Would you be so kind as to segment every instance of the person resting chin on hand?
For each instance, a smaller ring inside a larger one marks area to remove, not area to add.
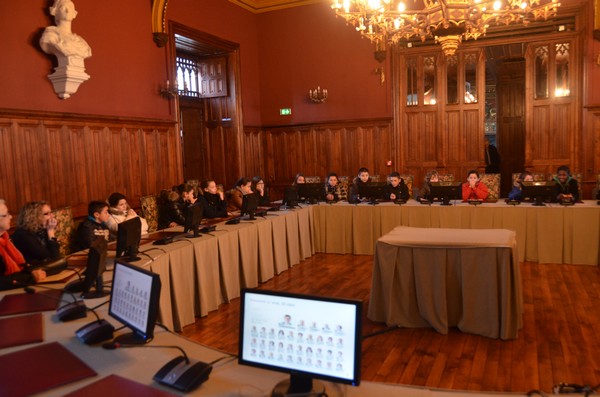
[[[489,191],[486,185],[480,182],[480,178],[479,173],[475,170],[470,170],[468,174],[467,182],[462,184],[462,195],[463,201],[475,200],[479,200],[483,201],[486,200],[489,194]]]

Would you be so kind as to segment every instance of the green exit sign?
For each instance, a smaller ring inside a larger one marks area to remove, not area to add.
[[[280,111],[280,115],[291,115],[292,113],[291,108],[281,108]]]

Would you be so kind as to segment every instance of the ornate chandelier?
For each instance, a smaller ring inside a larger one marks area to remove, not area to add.
[[[428,36],[434,38],[436,42],[441,44],[443,52],[447,57],[454,54],[462,40],[475,39],[486,34],[487,28],[492,25],[519,23],[526,25],[532,20],[545,19],[555,16],[560,3],[556,0],[405,0],[344,0],[333,0],[332,9],[365,36],[375,43],[396,43],[402,39],[407,41],[418,37],[424,42]]]

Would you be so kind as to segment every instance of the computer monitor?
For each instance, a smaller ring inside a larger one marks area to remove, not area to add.
[[[359,193],[360,197],[368,199],[370,204],[377,204],[377,200],[385,200],[386,192],[386,187],[387,183],[383,182],[367,182],[367,183],[359,185]]]
[[[104,289],[103,274],[106,269],[107,243],[106,239],[100,235],[93,241],[88,253],[88,255],[82,288],[82,297],[85,299],[90,299],[99,298],[107,295],[108,294]],[[92,292],[92,286],[95,286],[95,290]]]
[[[116,257],[119,258],[125,256],[127,261],[133,262],[141,259],[137,255],[141,238],[141,220],[138,216],[118,224],[116,251]]]
[[[299,184],[295,187],[297,188],[299,201],[304,201],[310,204],[315,204],[320,201],[324,201],[324,188],[323,184],[319,183],[305,183],[303,184]]]
[[[247,214],[248,216],[245,220],[254,220],[256,211],[258,207],[260,199],[259,195],[255,193],[250,193],[252,194],[247,194],[243,196],[242,200],[241,215],[242,216]]]
[[[298,202],[299,200],[298,195],[298,191],[296,187],[297,186],[289,186],[285,188],[282,204],[288,208],[292,208],[298,206]]]
[[[203,216],[203,207],[199,202],[194,204],[187,206],[184,211],[184,216],[185,220],[184,227],[184,233],[191,232],[193,233],[185,236],[191,238],[200,237],[200,226]]]
[[[291,377],[274,386],[273,396],[308,393],[319,395],[324,392],[323,384],[312,379],[318,379],[354,385],[360,384],[361,352],[361,323],[362,303],[357,300],[287,293],[265,290],[243,289],[241,296],[239,338],[239,364],[289,373]]]
[[[430,188],[432,201],[442,201],[442,205],[450,205],[450,200],[462,200],[462,182],[456,182],[444,181],[442,182],[430,182]]]
[[[110,315],[133,331],[117,337],[114,341],[124,344],[143,344],[149,342],[153,337],[153,333],[158,314],[161,283],[159,275],[139,267],[120,260],[115,260],[109,308]]]
[[[536,206],[544,206],[544,202],[550,202],[554,200],[556,196],[556,182],[552,181],[522,181],[522,198],[525,200],[530,200],[534,202],[533,205]]]

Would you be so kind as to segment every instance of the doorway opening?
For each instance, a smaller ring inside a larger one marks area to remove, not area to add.
[[[525,73],[526,69],[525,54],[527,47],[526,43],[511,44],[486,47],[486,91],[485,114],[485,128],[484,133],[491,145],[495,145],[500,155],[501,197],[507,197],[512,187],[512,174],[522,172],[525,168],[525,147],[526,143],[525,128]]]

